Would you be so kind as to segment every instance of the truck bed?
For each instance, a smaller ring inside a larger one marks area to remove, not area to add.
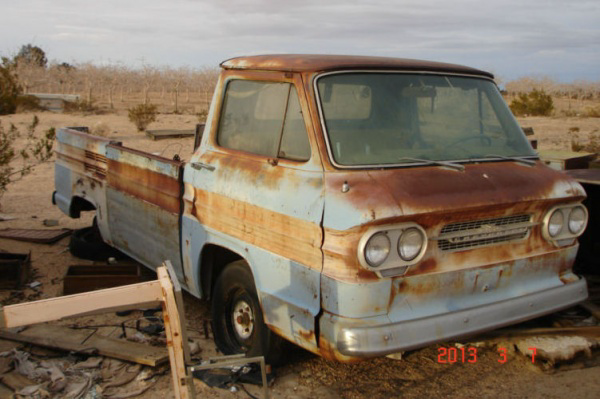
[[[157,259],[170,259],[177,272],[181,274],[180,227],[182,184],[182,162],[172,160],[123,146],[120,142],[116,142],[65,127],[57,132],[56,186],[55,201],[62,211],[73,217],[77,217],[79,211],[91,206],[96,209],[97,220],[103,240],[149,267],[155,267]]]

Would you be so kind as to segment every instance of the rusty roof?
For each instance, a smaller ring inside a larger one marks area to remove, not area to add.
[[[293,54],[274,54],[272,55],[261,55],[232,58],[221,63],[221,68],[228,69],[256,70],[301,72],[319,72],[337,70],[360,69],[413,71],[420,72],[440,72],[477,75],[493,78],[492,73],[464,66],[452,64],[420,60],[384,57],[337,55]]]

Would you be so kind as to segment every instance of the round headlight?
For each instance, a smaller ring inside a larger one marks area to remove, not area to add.
[[[401,258],[405,261],[410,261],[414,259],[418,256],[421,251],[424,241],[423,235],[418,229],[414,228],[410,228],[402,232],[398,241],[398,252]]]
[[[568,220],[568,225],[569,229],[572,234],[578,234],[582,232],[585,227],[587,220],[587,216],[585,210],[581,207],[576,207],[571,210]]]
[[[556,237],[562,231],[564,223],[564,217],[562,211],[559,209],[553,212],[548,221],[548,234],[552,237]]]
[[[366,262],[372,267],[377,267],[381,265],[387,258],[390,252],[391,243],[389,239],[385,233],[378,233],[370,237],[365,246],[364,254]]]

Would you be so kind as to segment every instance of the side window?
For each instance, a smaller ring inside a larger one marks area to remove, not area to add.
[[[294,160],[307,160],[311,157],[307,134],[301,112],[296,89],[290,83],[280,83],[233,80],[227,86],[219,128],[217,136],[217,141],[220,146],[266,156],[286,158]]]
[[[284,158],[301,161],[305,161],[310,158],[311,152],[306,129],[296,89],[292,86],[290,92],[283,130],[281,144],[279,152],[279,157]]]

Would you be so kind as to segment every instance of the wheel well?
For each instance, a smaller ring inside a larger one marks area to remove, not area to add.
[[[69,216],[73,218],[79,218],[82,211],[89,211],[96,210],[96,207],[90,202],[80,197],[73,197],[70,205],[69,212]]]
[[[217,278],[225,267],[225,266],[234,261],[243,259],[243,257],[236,253],[226,248],[211,244],[208,244],[203,248],[200,259],[201,270],[200,271],[200,283],[204,299],[211,299],[212,289]]]

